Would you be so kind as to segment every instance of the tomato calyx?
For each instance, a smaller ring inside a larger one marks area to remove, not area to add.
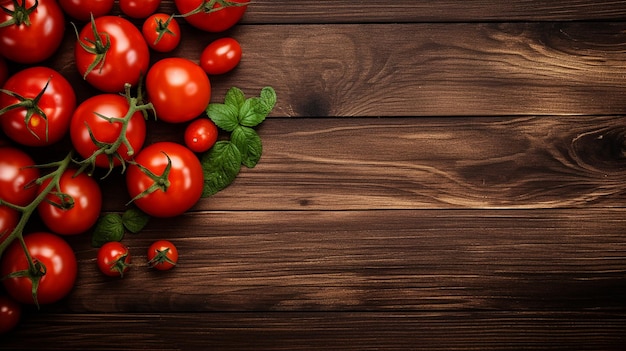
[[[129,201],[126,205],[128,205],[135,201],[152,193],[158,190],[165,192],[170,187],[171,183],[169,179],[169,175],[171,170],[172,164],[170,157],[165,152],[161,152],[166,156],[167,160],[167,164],[161,175],[156,175],[150,170],[144,166],[135,162],[131,163],[136,166],[147,176],[153,181],[153,184],[137,195]]]
[[[155,18],[156,26],[155,30],[159,34],[153,43],[153,45],[155,45],[161,40],[163,36],[167,34],[169,35],[176,36],[176,35],[173,31],[169,29],[169,25],[174,17],[174,13],[165,21],[164,21],[160,18]]]
[[[16,271],[9,274],[3,277],[2,276],[2,280],[6,279],[17,278],[28,278],[32,283],[32,297],[35,304],[38,308],[40,307],[38,301],[37,295],[39,284],[42,278],[46,274],[47,270],[45,265],[41,262],[37,260],[32,258],[22,237],[20,241],[27,259],[28,264],[28,268],[20,271]]]
[[[148,261],[148,266],[151,268],[157,267],[156,266],[164,263],[168,263],[174,266],[178,263],[174,261],[168,257],[168,254],[170,250],[170,248],[166,248],[163,250],[156,249],[155,251],[156,253],[154,257]]]
[[[121,255],[110,264],[110,271],[113,272],[118,272],[121,279],[122,277],[123,279],[124,272],[127,271],[130,266],[130,264],[126,262],[127,256],[128,258],[129,254],[127,251],[126,253],[125,253]]]
[[[30,26],[30,14],[37,8],[38,4],[38,0],[36,0],[32,6],[28,8],[26,6],[26,0],[22,0],[20,5],[17,0],[12,0],[14,6],[14,10],[10,10],[2,6],[2,10],[12,18],[0,24],[0,28],[5,27],[12,25],[20,26],[21,25]]]
[[[182,17],[186,17],[197,14],[201,13],[208,14],[216,12],[228,7],[243,7],[249,5],[249,1],[240,3],[238,2],[226,0],[203,0],[203,2],[196,8],[187,13],[179,15]]]
[[[111,42],[109,33],[105,32],[102,33],[98,32],[93,15],[91,13],[91,21],[90,19],[92,33],[95,39],[91,40],[87,38],[83,38],[89,44],[85,44],[81,39],[76,26],[72,23],[79,45],[88,53],[95,55],[93,62],[88,67],[83,75],[83,79],[86,79],[87,75],[93,71],[98,65],[102,71],[106,57],[106,55],[111,46]],[[103,42],[101,38],[101,34],[105,37],[106,43]]]
[[[48,140],[48,119],[44,111],[39,106],[39,102],[44,94],[50,83],[51,77],[48,80],[42,90],[33,98],[27,98],[17,93],[4,89],[0,89],[1,92],[18,100],[18,102],[0,109],[0,116],[7,112],[15,109],[22,108],[26,110],[26,114],[24,117],[24,122],[28,131],[39,140],[39,137],[34,130],[30,128],[32,118],[35,116],[41,117],[45,123],[45,127],[46,143]]]

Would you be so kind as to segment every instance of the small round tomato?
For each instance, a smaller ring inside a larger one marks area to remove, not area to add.
[[[201,115],[210,103],[211,89],[209,78],[199,65],[190,60],[176,57],[160,59],[149,69],[146,79],[146,90],[149,100],[153,105],[156,112],[157,119],[167,122],[174,123],[186,122]]]
[[[240,45],[236,39],[226,37],[218,39],[207,45],[201,54],[200,61],[200,65],[207,74],[214,75],[224,74],[234,69],[240,62],[242,55],[242,50]]]
[[[157,13],[152,15],[145,20],[142,26],[142,33],[149,47],[154,50],[160,52],[169,52],[174,50],[180,42],[181,38],[181,32],[179,24],[173,16],[161,13]]]
[[[208,118],[198,118],[190,123],[185,130],[184,137],[185,145],[191,150],[198,153],[204,152],[210,149],[215,143],[218,137],[218,129],[214,122],[213,122]]]
[[[71,247],[63,238],[48,232],[36,232],[24,235],[25,243],[34,263],[44,265],[35,275],[39,275],[39,283],[36,292],[38,304],[49,304],[59,301],[68,294],[74,286],[77,274],[77,260]],[[15,240],[3,254],[0,264],[0,274],[4,277],[12,273],[29,270],[27,258],[19,242]],[[31,278],[23,276],[2,279],[2,281],[8,293],[19,302],[27,304],[34,304],[33,294],[33,287]]]
[[[116,241],[106,243],[99,248],[97,255],[97,266],[102,273],[108,276],[117,277],[122,277],[130,269],[131,255],[127,246]]]
[[[114,6],[114,0],[58,0],[61,7],[65,13],[77,20],[84,22],[90,21],[92,15],[95,18],[109,14]]]
[[[52,56],[60,46],[64,36],[65,26],[65,17],[56,0],[32,0],[10,1],[4,0],[2,6],[4,11],[0,11],[0,24],[14,19],[14,23],[0,28],[0,53],[9,60],[25,64],[31,64],[43,61]]]
[[[30,146],[48,146],[61,140],[66,134],[72,114],[76,106],[76,96],[72,86],[62,74],[48,67],[39,66],[24,69],[11,76],[4,85],[3,89],[20,96],[12,96],[6,93],[0,93],[0,109],[8,109],[2,116],[0,123],[2,129],[9,138],[20,144]],[[28,101],[35,106],[27,107],[9,108],[18,104],[24,104]]]
[[[158,240],[149,246],[147,253],[148,263],[149,267],[154,268],[158,270],[170,270],[177,264],[179,255],[176,246],[171,242],[167,240]]]
[[[34,182],[40,177],[40,172],[38,168],[33,167],[35,164],[33,160],[28,154],[21,150],[10,146],[0,147],[0,199],[11,204],[19,206],[25,206],[31,203],[37,195],[37,187]]]
[[[20,214],[15,210],[4,205],[0,205],[0,244],[8,237],[18,224]]]
[[[137,206],[144,212],[154,217],[172,217],[177,216],[185,212],[198,202],[202,194],[204,186],[203,169],[198,158],[191,150],[179,144],[171,142],[158,142],[143,149],[135,158],[136,164],[131,164],[126,172],[126,183],[129,194]]]
[[[119,137],[122,132],[123,124],[119,122],[110,123],[105,117],[112,118],[123,118],[129,112],[129,105],[125,97],[115,94],[100,94],[88,98],[77,107],[72,117],[70,128],[70,135],[72,144],[78,153],[85,159],[90,157],[100,148],[91,140],[91,135],[101,143],[113,144]],[[130,154],[127,146],[124,142],[118,149],[116,153],[110,157],[114,167],[121,165],[120,157],[127,162],[143,147],[146,135],[146,123],[142,113],[138,111],[132,115],[126,129],[125,136],[133,150]],[[110,163],[109,156],[102,154],[96,156],[96,167],[109,168]]]
[[[18,302],[13,299],[9,297],[4,295],[0,295],[0,335],[8,332],[15,328],[18,324],[20,320],[21,316],[21,306]]]
[[[86,24],[81,31],[75,46],[74,56],[77,69],[87,82],[101,91],[111,93],[124,91],[125,84],[136,85],[141,77],[147,72],[150,62],[150,54],[149,49],[140,31],[133,23],[126,19],[118,16],[104,16],[96,18],[92,23]],[[97,36],[93,30],[93,26],[97,30]]]
[[[226,30],[238,23],[245,13],[250,0],[232,0],[222,1],[200,0],[174,0],[178,12],[182,14],[187,22],[193,26],[199,29],[210,32],[221,32]],[[199,8],[201,9],[195,13],[194,11]]]
[[[46,196],[44,200],[38,206],[37,210],[44,224],[54,233],[64,235],[73,235],[80,234],[86,231],[94,225],[98,219],[102,205],[102,193],[99,185],[94,179],[83,172],[77,175],[75,169],[68,169],[61,176],[59,180],[59,189],[54,188]],[[50,184],[51,180],[47,179],[41,185],[39,189],[40,192]],[[73,204],[70,208],[66,208],[68,204]]]
[[[132,18],[147,18],[157,10],[162,0],[119,0],[120,11],[126,15]]]

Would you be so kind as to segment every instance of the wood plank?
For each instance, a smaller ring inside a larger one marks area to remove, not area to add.
[[[135,265],[121,280],[100,275],[95,264],[96,249],[91,248],[89,235],[68,238],[77,253],[79,268],[77,285],[66,301],[56,307],[63,311],[86,312],[139,312],[144,313],[222,311],[421,311],[425,312],[470,310],[565,311],[624,311],[623,293],[626,286],[626,209],[587,209],[583,210],[528,210],[308,211],[250,211],[193,213],[174,219],[154,219],[140,235],[127,234],[124,241],[131,249]],[[164,273],[146,268],[145,250],[151,242],[161,238],[172,240],[181,252],[180,264],[173,270]]]
[[[212,78],[214,102],[222,101],[226,90],[235,84],[249,94],[256,94],[264,85],[272,85],[280,98],[271,116],[309,117],[342,116],[421,116],[572,115],[623,114],[626,110],[626,87],[623,83],[626,72],[626,22],[570,22],[564,23],[509,23],[321,25],[238,26],[229,35],[239,38],[244,51],[241,65],[232,73]],[[85,83],[72,65],[74,40],[69,35],[51,65],[65,74],[75,85],[80,101],[96,92]],[[200,35],[192,31],[183,37],[183,43],[174,54],[196,60],[205,46],[220,35],[214,34]],[[151,57],[156,60],[164,56],[155,54]]]
[[[86,315],[44,314],[28,316],[20,330],[2,340],[0,349],[21,350],[41,349],[44,345],[51,350],[67,350],[79,345],[90,350],[209,350],[287,350],[291,351],[320,349],[329,350],[500,350],[594,350],[603,351],[622,350],[626,338],[623,332],[626,328],[626,315],[622,313],[609,314],[594,312],[554,313],[550,312],[514,313],[503,311],[497,313],[467,312],[421,314],[407,311],[392,313],[354,312],[322,313],[198,313],[176,314],[93,314]],[[49,329],[50,333],[38,334]]]

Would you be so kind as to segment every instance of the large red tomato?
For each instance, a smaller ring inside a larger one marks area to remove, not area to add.
[[[221,32],[230,28],[240,21],[246,10],[250,0],[228,0],[222,1],[200,0],[175,0],[175,4],[180,14],[185,15],[185,20],[190,24],[196,28],[210,32]],[[228,5],[223,7],[220,2]],[[197,13],[189,14],[197,10]]]
[[[155,217],[171,217],[179,215],[191,208],[200,198],[204,187],[203,170],[199,160],[193,152],[180,144],[169,142],[158,142],[143,149],[135,159],[136,164],[131,165],[126,171],[126,184],[131,198],[135,198],[134,203],[144,212]],[[154,191],[138,198],[143,193],[152,187],[155,187]],[[160,180],[153,179],[148,173],[165,178]],[[164,174],[168,165],[168,157],[171,165],[168,175]],[[139,165],[147,170],[142,170]]]
[[[50,304],[58,301],[67,295],[73,288],[77,274],[77,261],[71,246],[60,237],[48,232],[37,232],[24,235],[24,241],[33,260],[45,266],[45,274],[41,275],[36,293],[38,304]],[[14,241],[3,254],[0,264],[0,275],[4,277],[14,272],[25,271],[29,269],[27,258],[19,242]],[[16,300],[22,303],[35,304],[32,294],[32,280],[28,277],[10,277],[2,280],[7,292]]]
[[[122,92],[126,83],[136,85],[141,77],[147,73],[150,60],[149,49],[140,31],[133,23],[119,16],[103,16],[95,19],[93,24],[89,23],[84,26],[79,35],[79,39],[76,44],[74,53],[76,65],[81,75],[94,87],[105,92]],[[98,36],[94,34],[91,26],[95,26]]]
[[[146,79],[146,90],[149,101],[153,104],[158,120],[173,123],[182,123],[195,118],[204,113],[210,101],[211,93],[211,88],[208,76],[199,65],[187,59],[175,57],[158,60],[149,70]]]
[[[18,95],[13,96],[6,93],[0,93],[0,109],[4,109],[17,104],[29,101],[35,102],[35,106],[12,108],[5,112],[0,119],[0,125],[7,136],[18,143],[29,146],[46,146],[56,143],[64,137],[68,129],[71,117],[76,105],[76,96],[72,86],[61,73],[47,67],[40,66],[27,68],[16,73],[7,80],[3,89]]]
[[[33,167],[35,164],[32,158],[22,150],[9,146],[0,147],[0,199],[11,204],[19,206],[25,206],[31,203],[37,195],[37,187],[34,182],[39,178],[40,174],[39,169]]]
[[[64,15],[56,0],[19,0],[15,1],[1,0],[0,4],[6,11],[0,11],[0,24],[12,20],[16,21],[13,24],[0,28],[0,56],[19,63],[30,64],[40,62],[50,57],[59,47],[63,39],[65,27],[65,20]]]
[[[111,144],[115,142],[122,132],[123,124],[118,122],[111,123],[104,117],[115,118],[124,118],[129,109],[129,105],[125,97],[115,94],[100,94],[87,99],[78,106],[74,113],[70,126],[70,135],[73,146],[84,159],[91,157],[99,148],[91,139],[90,130],[97,141]],[[126,129],[126,138],[133,149],[134,155],[142,148],[146,135],[146,123],[142,113],[138,111],[132,115]],[[124,142],[117,150],[117,155],[112,155],[113,166],[121,165],[120,157],[125,160],[130,160],[133,155],[129,155],[127,146]],[[107,155],[101,153],[96,159],[96,166],[109,169],[109,159]]]
[[[64,235],[74,235],[84,233],[95,224],[99,217],[102,204],[102,194],[98,183],[84,172],[75,176],[76,170],[72,169],[68,169],[61,176],[59,180],[59,189],[53,189],[37,207],[38,212],[44,224],[54,233]],[[40,187],[40,192],[48,186],[51,180],[47,179]],[[68,209],[62,206],[70,201],[74,204]]]

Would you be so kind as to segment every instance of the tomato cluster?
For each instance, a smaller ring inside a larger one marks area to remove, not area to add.
[[[222,38],[208,45],[197,62],[181,57],[166,57],[153,63],[150,59],[153,52],[170,53],[182,42],[180,20],[199,31],[222,32],[239,23],[251,0],[174,0],[175,6],[181,17],[159,12],[161,0],[119,0],[120,15],[113,15],[115,0],[0,0],[0,134],[0,275],[6,294],[0,293],[0,334],[12,329],[20,318],[20,304],[49,304],[64,298],[72,289],[77,276],[78,264],[72,248],[63,237],[87,232],[99,221],[104,196],[94,175],[98,169],[107,176],[117,168],[124,177],[129,200],[148,216],[163,217],[178,216],[193,207],[202,196],[205,179],[198,154],[209,151],[218,140],[218,128],[209,118],[203,117],[211,98],[210,76],[229,72],[239,64],[242,54],[241,46],[234,38]],[[66,36],[75,36],[73,59],[76,72],[99,93],[79,101],[73,86],[59,71],[44,65],[55,54]],[[120,276],[129,269],[131,257],[127,247],[118,241],[110,241],[99,247],[97,258],[98,267],[105,275]],[[158,270],[172,269],[178,259],[178,250],[170,241],[160,240],[150,246],[146,254],[149,266]],[[185,123],[184,145],[166,140],[144,146],[149,123]],[[71,143],[72,149],[65,158],[36,165],[31,154],[39,148],[55,145],[63,141]],[[31,215],[38,215],[45,229],[23,233]],[[85,23],[82,27],[65,33],[70,21]]]

